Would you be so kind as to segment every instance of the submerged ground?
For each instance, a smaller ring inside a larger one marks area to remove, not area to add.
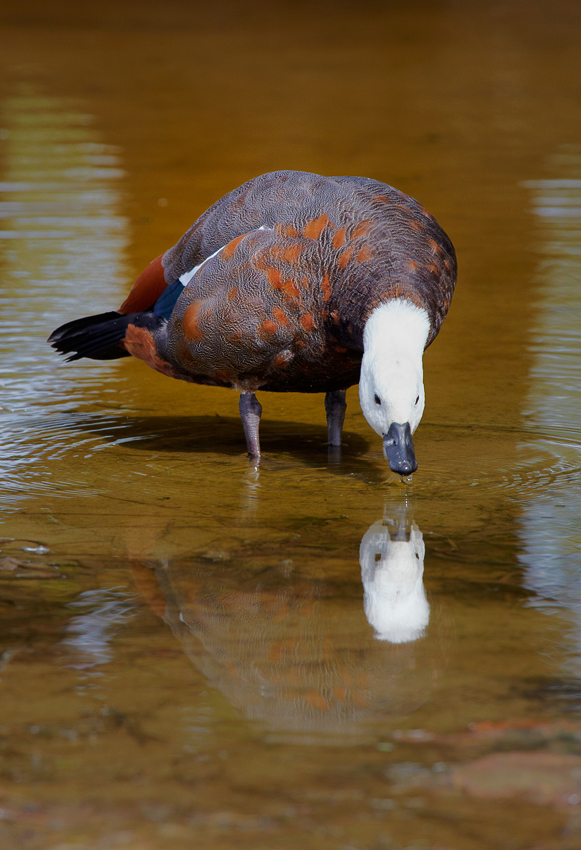
[[[116,3],[6,2],[0,11],[0,277],[2,285],[0,439],[0,845],[8,850],[247,848],[251,850],[432,850],[573,850],[581,843],[581,395],[581,229],[580,6],[575,2],[349,4]],[[425,360],[427,407],[415,440],[420,468],[410,484],[394,479],[351,389],[342,457],[328,457],[322,397],[262,394],[264,463],[256,470],[246,459],[235,393],[174,382],[133,361],[61,365],[44,340],[64,320],[117,307],[138,271],[165,249],[220,195],[258,173],[281,168],[374,176],[416,197],[431,210],[456,244],[461,275],[449,318]],[[415,605],[377,640],[395,577],[405,585]]]

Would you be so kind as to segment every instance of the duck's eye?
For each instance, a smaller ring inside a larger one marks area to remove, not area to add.
[[[375,394],[374,397],[375,402],[377,405],[381,405],[381,400],[377,394]]]
[[[419,395],[418,395],[415,401],[415,405],[417,405],[419,401],[419,397],[420,399]]]

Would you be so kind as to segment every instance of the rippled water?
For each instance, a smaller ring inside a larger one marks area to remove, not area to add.
[[[539,315],[533,328],[530,348],[533,358],[531,369],[532,385],[524,415],[536,432],[535,438],[524,445],[524,451],[536,446],[554,457],[551,467],[564,471],[533,500],[523,494],[522,532],[523,550],[519,558],[526,566],[525,585],[536,593],[531,603],[547,611],[565,611],[571,623],[568,636],[574,650],[566,665],[567,671],[576,676],[580,672],[578,652],[581,648],[581,580],[579,571],[581,547],[581,509],[578,485],[581,468],[581,445],[579,424],[581,409],[581,307],[579,283],[581,279],[581,147],[568,145],[549,157],[548,167],[557,177],[525,183],[530,191],[534,214],[539,217],[537,250],[541,255],[538,272]]]
[[[578,847],[581,834],[581,400],[581,158],[578,92],[579,7],[576,3],[374,4],[212,5],[179,2],[73,5],[63,1],[52,6],[7,2],[0,11],[0,389],[0,694],[0,846],[11,848],[165,850],[172,847],[374,850]],[[176,383],[134,361],[61,363],[45,341],[52,329],[70,318],[117,307],[140,269],[165,250],[214,199],[255,174],[281,167],[375,176],[419,198],[440,220],[457,247],[461,277],[449,318],[425,359],[427,407],[415,440],[420,468],[410,483],[393,477],[350,389],[342,455],[328,452],[322,397],[262,393],[261,468],[247,461],[234,392]]]

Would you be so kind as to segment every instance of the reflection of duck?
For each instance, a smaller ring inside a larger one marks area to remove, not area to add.
[[[421,532],[414,523],[407,532],[403,522],[396,524],[389,520],[383,520],[372,525],[362,539],[360,550],[360,560],[364,590],[364,609],[368,620],[376,632],[375,638],[397,644],[413,641],[422,636],[429,621],[430,609],[423,585],[423,568],[425,549]]]
[[[154,609],[166,621],[197,669],[250,719],[265,727],[271,736],[290,735],[339,742],[373,735],[388,719],[412,713],[425,701],[433,686],[438,648],[435,640],[411,642],[420,632],[420,618],[415,616],[415,634],[405,633],[400,611],[398,626],[391,624],[390,642],[375,640],[362,610],[360,585],[352,580],[326,582],[308,573],[311,565],[273,559],[265,569],[264,554],[248,553],[222,560],[217,552],[207,554],[215,560],[174,562],[154,570],[135,566],[136,582]],[[414,550],[422,550],[421,535],[414,526],[410,536]],[[371,552],[369,535],[377,539],[376,523],[365,536],[363,545]]]
[[[261,456],[258,432],[261,408],[254,391],[325,392],[329,443],[340,446],[345,407],[345,389],[359,382],[362,411],[373,429],[382,437],[391,470],[406,476],[417,468],[411,437],[421,418],[424,406],[422,354],[438,333],[449,306],[456,279],[456,262],[453,245],[431,215],[413,199],[378,181],[360,177],[325,177],[301,172],[283,171],[257,177],[225,196],[200,217],[175,246],[144,270],[120,310],[70,322],[56,330],[49,339],[56,349],[77,358],[110,359],[132,354],[166,375],[186,381],[241,389],[240,409],[250,456]]]

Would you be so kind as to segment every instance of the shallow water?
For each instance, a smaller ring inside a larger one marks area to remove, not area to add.
[[[483,850],[487,848],[577,848],[581,839],[581,353],[581,163],[578,59],[581,15],[576,2],[349,4],[106,3],[94,5],[5,1],[0,12],[0,269],[2,277],[0,611],[0,843],[3,848],[160,850],[199,847]],[[427,407],[415,440],[420,469],[407,484],[394,479],[350,389],[342,455],[328,454],[322,397],[261,394],[264,461],[258,470],[247,462],[234,392],[176,383],[135,362],[61,364],[44,340],[57,324],[116,306],[143,265],[167,248],[214,199],[256,174],[279,168],[372,175],[416,197],[433,212],[456,244],[461,275],[450,315],[425,359]]]

